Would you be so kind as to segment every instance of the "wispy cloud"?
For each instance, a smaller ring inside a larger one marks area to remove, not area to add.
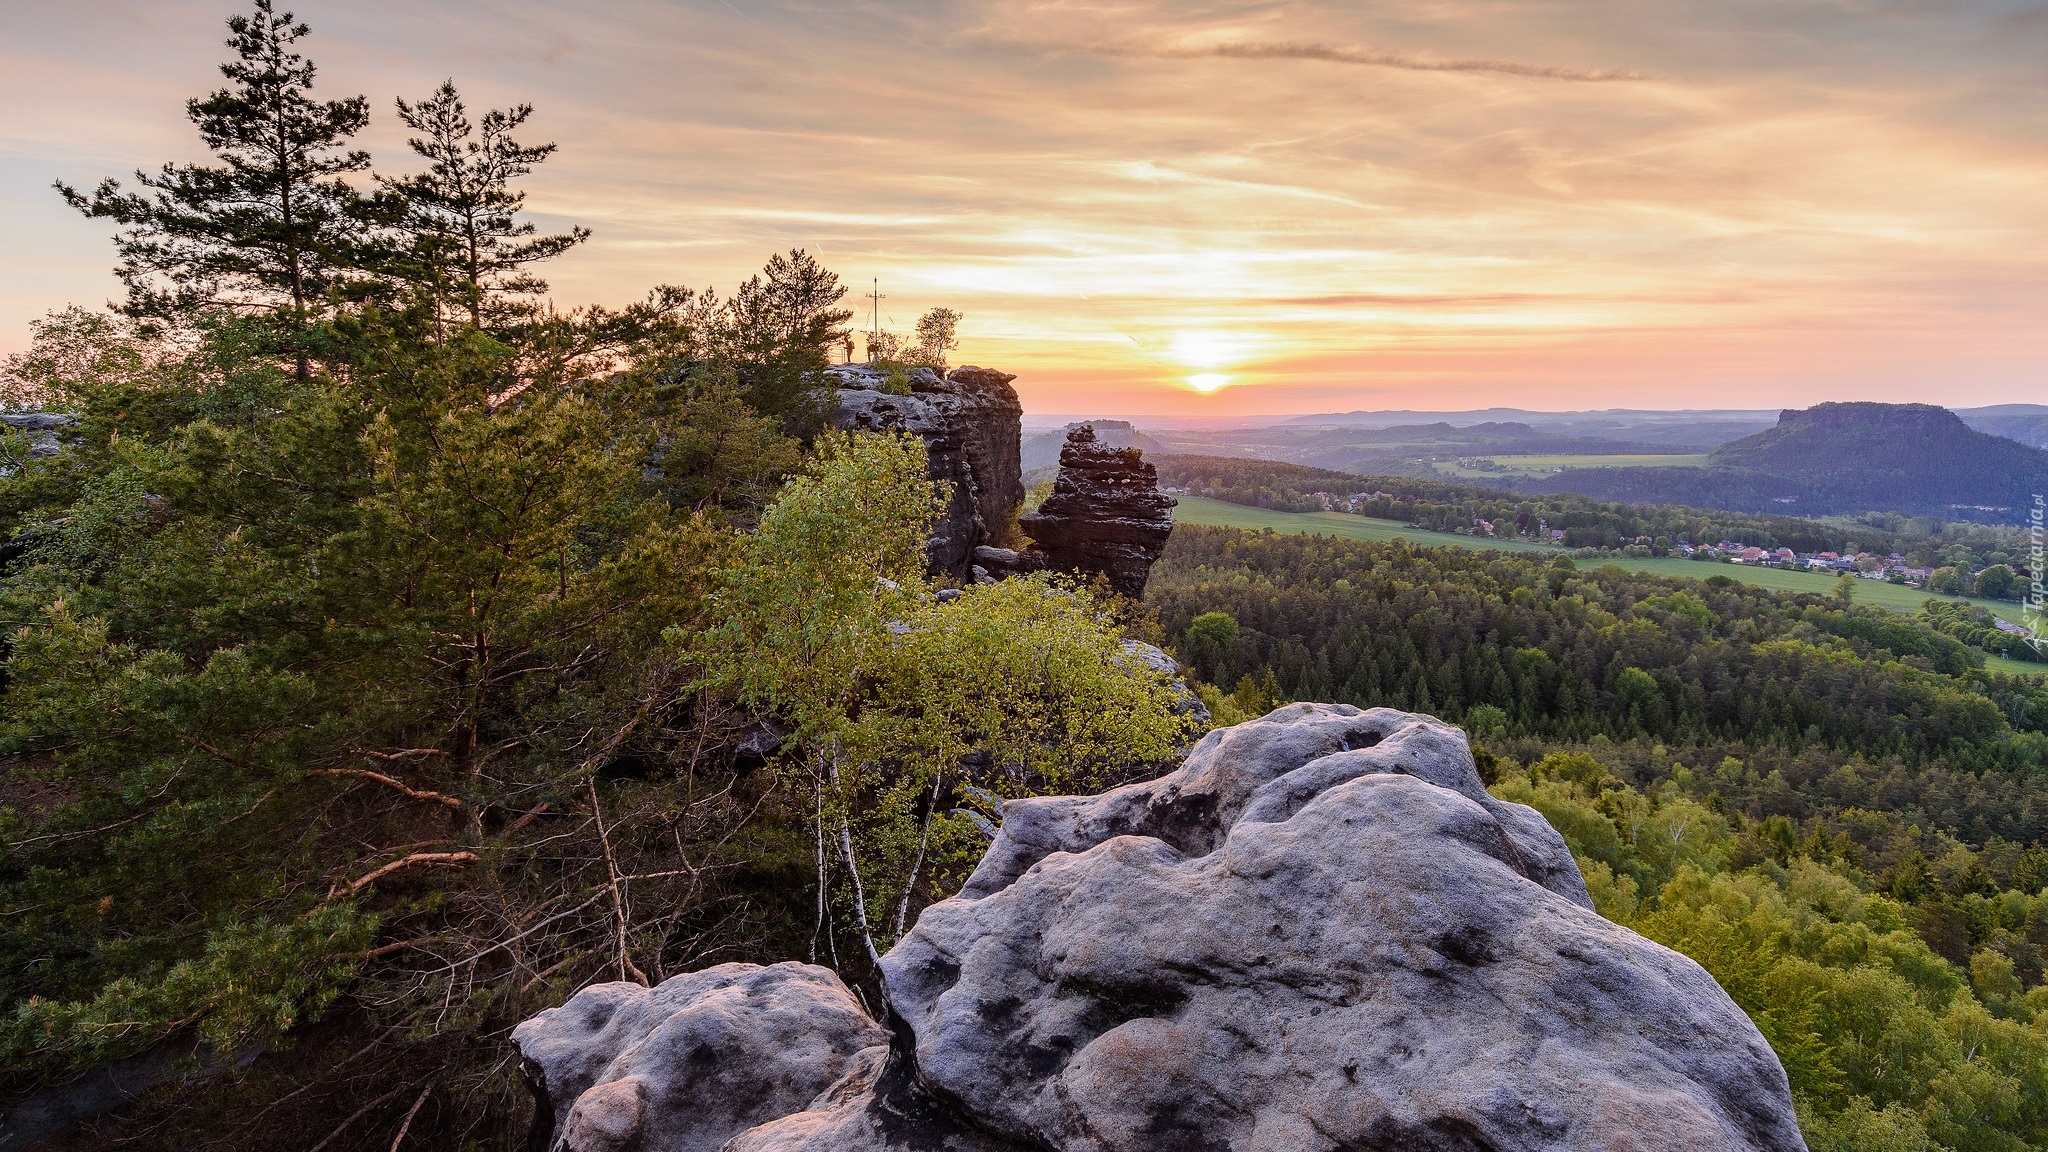
[[[1598,83],[1644,81],[1658,78],[1648,73],[1630,69],[1583,69],[1495,59],[1439,59],[1426,56],[1370,48],[1295,41],[1221,41],[1217,42],[1148,44],[1127,42],[1038,45],[1048,50],[1133,58],[1180,59],[1217,58],[1247,60],[1310,60],[1346,65],[1424,72],[1490,73],[1531,79]]]
[[[2047,122],[2048,22],[1997,15],[2019,4],[1728,3],[1668,0],[1363,4],[1353,0],[632,0],[475,0],[459,7],[404,0],[293,0],[313,28],[323,96],[369,93],[377,113],[363,141],[384,171],[411,162],[388,102],[453,77],[477,107],[532,101],[534,136],[562,149],[525,183],[544,229],[591,224],[597,238],[544,270],[562,303],[625,303],[656,282],[731,286],[775,250],[807,245],[851,283],[879,277],[899,326],[935,304],[965,310],[963,356],[1013,369],[1032,411],[1119,412],[1483,406],[1780,406],[1840,397],[1984,403],[2034,398],[2048,372]],[[203,151],[181,113],[184,98],[217,85],[222,18],[247,0],[101,0],[86,20],[62,5],[14,5],[0,49],[0,344],[10,352],[45,308],[116,295],[104,222],[82,220],[46,189],[55,176],[83,182]],[[1182,389],[1190,347],[1237,348],[1232,389],[1198,397]]]

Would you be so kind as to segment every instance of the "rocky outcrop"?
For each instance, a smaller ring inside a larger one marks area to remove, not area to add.
[[[39,458],[55,455],[61,448],[60,437],[63,429],[76,423],[76,418],[67,414],[45,413],[0,414],[0,431],[25,433],[28,440],[31,454]]]
[[[1802,1145],[1782,1069],[1756,1029],[1697,964],[1596,916],[1564,842],[1532,809],[1497,801],[1483,790],[1462,733],[1428,716],[1299,703],[1205,737],[1175,773],[1100,795],[1010,801],[995,842],[959,896],[932,906],[881,964],[891,1036],[849,1014],[851,1001],[817,968],[727,966],[646,989],[600,985],[514,1034],[546,1084],[562,1149],[700,1148],[729,1131],[726,1152],[1082,1150],[1664,1150],[1668,1152],[1795,1152]],[[698,1019],[734,971],[801,975],[802,996],[726,998],[716,1027],[670,1028],[670,1018]],[[822,1039],[800,1039],[796,1023],[815,1010]],[[820,1084],[805,1105],[763,1118]]]
[[[836,428],[874,431],[899,429],[918,436],[927,446],[929,477],[949,484],[950,500],[933,529],[927,552],[931,570],[962,582],[972,579],[973,551],[978,546],[1004,544],[1002,536],[1024,497],[1018,458],[1022,408],[1008,373],[971,366],[952,369],[942,377],[926,367],[908,372],[909,395],[883,391],[888,377],[882,370],[855,363],[827,369],[837,389],[837,407],[830,420]]]
[[[1148,453],[1162,453],[1166,450],[1163,444],[1136,428],[1128,421],[1108,419],[1095,419],[1084,422],[1070,423],[1061,428],[1042,432],[1025,438],[1020,445],[1020,465],[1026,473],[1057,465],[1068,434],[1085,426],[1091,428],[1098,442],[1117,448],[1132,447]]]
[[[1133,598],[1142,598],[1150,569],[1162,552],[1172,531],[1171,509],[1176,502],[1158,490],[1156,471],[1135,448],[1113,448],[1099,441],[1090,426],[1082,425],[1069,432],[1060,456],[1060,468],[1052,492],[1037,510],[1020,518],[1020,526],[1033,541],[1047,568],[1090,576],[1102,574],[1115,591]]]

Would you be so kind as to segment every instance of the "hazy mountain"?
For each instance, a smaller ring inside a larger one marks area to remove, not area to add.
[[[1971,409],[1955,409],[1956,414],[1968,425],[1978,431],[2008,438],[2033,447],[2048,448],[2048,406],[2029,404],[2010,404]]]
[[[1390,429],[1441,424],[1465,429],[1490,424],[1518,424],[1543,433],[1587,441],[1610,441],[1637,449],[1648,445],[1657,450],[1682,452],[1705,451],[1717,445],[1770,427],[1778,414],[1768,410],[1638,410],[1622,409],[1564,412],[1542,412],[1508,408],[1493,408],[1455,412],[1389,411],[1318,414],[1291,418],[1279,427],[1331,429]]]

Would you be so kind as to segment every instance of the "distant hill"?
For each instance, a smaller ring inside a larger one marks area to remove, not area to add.
[[[1973,409],[1959,409],[1955,412],[1967,425],[1978,431],[2008,438],[2033,447],[2048,448],[2048,406],[2028,404],[2010,404]]]
[[[1025,437],[1020,444],[1020,465],[1023,472],[1028,472],[1057,465],[1067,433],[1084,424],[1092,425],[1100,442],[1116,448],[1135,447],[1150,455],[1155,455],[1165,450],[1158,441],[1136,428],[1126,420],[1098,419],[1071,423],[1061,428]]]
[[[1528,487],[1539,491],[1570,492],[1607,499],[1702,505],[1748,511],[1812,514],[1875,510],[1934,513],[1952,519],[2006,519],[2029,504],[2034,493],[2048,492],[2048,451],[1973,429],[1954,413],[1933,405],[1854,402],[1783,411],[1775,427],[1722,445],[1713,453],[1712,466],[1704,469],[1614,468],[1571,470]]]

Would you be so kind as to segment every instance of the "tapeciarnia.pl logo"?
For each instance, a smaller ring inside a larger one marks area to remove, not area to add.
[[[2044,573],[2044,551],[2048,551],[2048,526],[2044,526],[2044,513],[2048,513],[2048,503],[2041,494],[2034,494],[2029,517],[2029,562],[2030,582],[2023,606],[2023,619],[2031,635],[2024,641],[2037,653],[2048,654],[2048,573]]]

